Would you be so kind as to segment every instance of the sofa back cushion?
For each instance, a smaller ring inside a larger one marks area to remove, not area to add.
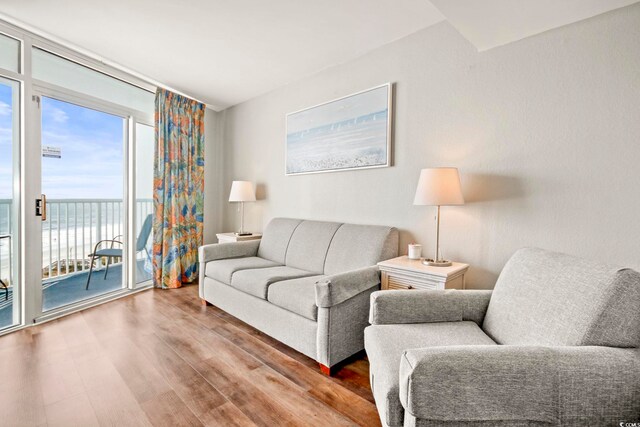
[[[303,220],[284,218],[273,218],[265,228],[258,251],[258,256],[281,264],[285,263],[287,248],[294,231],[300,224]]]
[[[342,224],[334,222],[308,221],[306,220],[300,223],[292,234],[286,254],[286,265],[290,267],[301,269],[320,274],[323,272],[325,260],[329,246],[334,235]]]
[[[621,347],[640,347],[640,274],[632,270],[596,263],[567,255],[527,247],[516,252],[505,266],[495,286],[482,327],[498,344],[515,345],[591,345]]]
[[[329,246],[324,267],[324,274],[330,275],[374,265],[378,262],[398,256],[398,231],[395,227],[348,224],[343,224],[336,232]]]

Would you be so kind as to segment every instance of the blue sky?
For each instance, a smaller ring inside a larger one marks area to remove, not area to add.
[[[123,147],[124,119],[104,113],[53,99],[42,97],[42,144],[61,148],[62,158],[42,158],[42,191],[49,199],[70,198],[84,198],[121,199],[123,194]]]
[[[0,199],[6,199],[11,198],[12,178],[12,117],[11,98],[12,90],[10,86],[0,83]]]
[[[42,144],[58,147],[62,150],[62,159],[42,158],[42,191],[50,198],[123,198],[123,142],[124,122],[122,118],[49,98],[42,98]],[[12,122],[11,87],[0,83],[0,198],[11,198],[12,144]]]
[[[49,98],[42,97],[42,144],[61,148],[62,158],[42,158],[42,191],[51,199],[84,198],[121,199],[123,195],[123,184],[124,150],[123,145],[124,119],[119,117]],[[12,88],[0,81],[0,199],[10,199],[12,195]],[[138,124],[136,128],[137,142],[136,190],[138,198],[152,199],[153,171],[154,132],[152,126]]]

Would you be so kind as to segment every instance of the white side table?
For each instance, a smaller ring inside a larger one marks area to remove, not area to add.
[[[453,289],[465,289],[465,275],[469,266],[468,264],[453,262],[451,267],[436,267],[423,265],[420,260],[412,260],[405,256],[399,257],[377,263],[381,271],[381,286],[382,290],[396,289],[428,289],[432,290]]]
[[[257,240],[261,239],[262,235],[261,233],[254,233],[250,235],[244,236],[238,236],[232,232],[230,233],[220,233],[216,235],[218,239],[218,243],[224,243],[244,241],[253,240]]]

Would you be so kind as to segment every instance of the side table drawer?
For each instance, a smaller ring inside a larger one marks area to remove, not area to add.
[[[387,280],[383,280],[383,289],[409,289],[407,290],[416,289],[431,290],[444,289],[444,283],[426,280],[417,280],[414,278],[401,276],[393,274],[393,275],[384,274]],[[386,287],[384,286],[384,282],[386,282]]]
[[[425,265],[419,260],[411,260],[405,255],[393,259],[382,261],[377,264],[379,266],[381,274],[381,290],[395,289],[400,290],[406,289],[431,290],[460,289],[465,289],[465,275],[469,267],[468,264],[453,262],[451,266],[445,267],[438,267]]]

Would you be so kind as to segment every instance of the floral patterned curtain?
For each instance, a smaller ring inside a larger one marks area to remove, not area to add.
[[[160,288],[178,288],[184,283],[191,283],[197,278],[198,270],[197,252],[203,237],[204,144],[204,113],[205,105],[180,95],[159,88],[156,93],[155,108],[154,208],[153,233],[153,268],[154,286]]]

